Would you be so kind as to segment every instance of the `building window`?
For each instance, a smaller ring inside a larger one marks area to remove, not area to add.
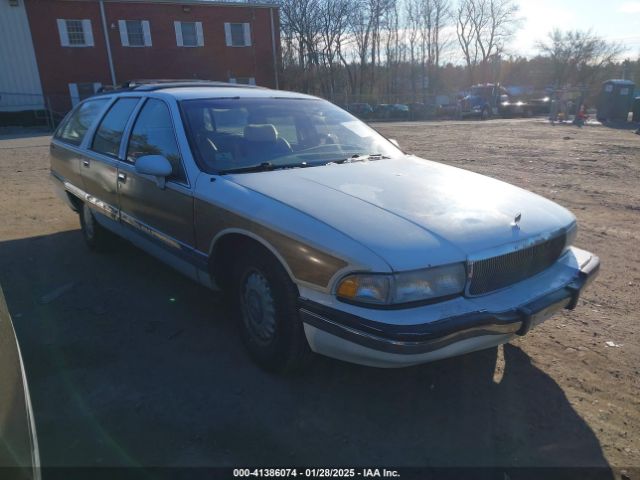
[[[149,21],[133,20],[119,20],[118,22],[121,42],[122,46],[131,47],[148,47],[152,46]]]
[[[102,84],[98,82],[93,83],[69,83],[69,89],[72,105],[74,106],[81,101],[93,95],[99,91],[102,86]]]
[[[67,47],[90,47],[94,46],[94,42],[91,25],[91,21],[87,19],[80,20],[76,19],[58,19],[57,22],[61,45]]]
[[[225,23],[225,32],[226,44],[227,46],[240,47],[251,46],[251,31],[249,23]]]
[[[185,22],[175,21],[174,23],[177,45],[181,47],[200,47],[204,45],[203,31],[201,22]]]
[[[256,85],[256,82],[254,77],[232,77],[229,79],[229,83],[235,84],[252,85]]]

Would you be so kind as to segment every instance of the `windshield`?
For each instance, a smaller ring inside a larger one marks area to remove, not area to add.
[[[474,87],[472,88],[471,89],[471,95],[483,97],[489,97],[493,95],[493,87]]]
[[[403,155],[400,150],[374,130],[348,113],[328,102],[319,99],[253,98],[226,98],[222,99],[203,99],[182,101],[181,105],[186,123],[187,133],[196,158],[202,169],[209,173],[220,173],[253,169],[262,166],[268,169],[324,165],[331,162],[340,162],[363,156],[375,156],[379,158],[395,158]]]

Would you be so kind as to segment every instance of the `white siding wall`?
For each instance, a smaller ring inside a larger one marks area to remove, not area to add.
[[[13,111],[39,109],[44,108],[41,85],[32,39],[24,4],[24,0],[19,0],[19,6],[13,7],[5,0],[0,0],[0,111]]]

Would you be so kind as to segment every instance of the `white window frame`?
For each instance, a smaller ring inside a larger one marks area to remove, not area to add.
[[[225,22],[224,26],[225,32],[225,42],[227,47],[247,47],[252,46],[251,25],[250,23],[242,22]],[[244,43],[241,45],[234,45],[231,32],[231,24],[241,24],[243,27],[243,33]]]
[[[202,22],[190,22],[174,21],[174,26],[176,37],[176,43],[178,47],[191,48],[204,47],[204,38],[203,31]],[[182,24],[185,23],[194,23],[196,32],[196,45],[184,45],[183,39]]]
[[[81,19],[82,26],[85,44],[70,44],[67,26],[67,20],[78,20],[80,19],[57,19],[57,23],[61,46],[66,47],[75,47],[79,48],[94,47],[94,41],[91,22],[91,19]]]
[[[118,25],[121,43],[123,47],[141,48],[148,47],[152,47],[152,42],[150,28],[150,22],[146,20],[134,20],[141,22],[142,26],[144,45],[131,45],[129,41],[129,37],[126,22],[128,20],[118,20]]]
[[[77,82],[75,83],[69,83],[68,86],[71,99],[72,107],[74,107],[81,101],[78,88],[78,83],[92,83],[90,82]],[[98,82],[93,82],[93,87],[94,93],[98,92],[102,86],[102,83]]]

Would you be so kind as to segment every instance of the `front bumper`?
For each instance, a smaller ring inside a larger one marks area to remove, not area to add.
[[[310,346],[316,352],[339,359],[366,365],[385,367],[412,365],[440,359],[502,344],[517,335],[524,335],[533,327],[549,318],[561,309],[574,309],[583,290],[598,274],[600,262],[597,256],[590,256],[588,260],[576,270],[574,275],[559,287],[546,292],[542,295],[505,310],[497,308],[493,310],[481,309],[447,317],[424,323],[408,325],[384,323],[372,320],[306,299],[300,299],[300,314]],[[401,315],[403,310],[395,310],[396,314]]]

